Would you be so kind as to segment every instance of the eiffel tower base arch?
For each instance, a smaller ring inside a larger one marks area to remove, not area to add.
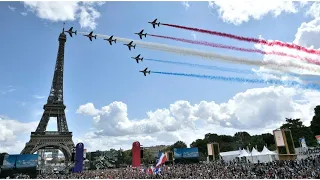
[[[21,152],[20,154],[32,154],[36,152],[40,149],[50,148],[51,149],[59,149],[64,155],[66,164],[71,161],[72,155],[74,151],[75,146],[72,140],[72,132],[53,132],[47,131],[42,133],[32,132],[31,135],[30,141],[26,143],[25,147]]]

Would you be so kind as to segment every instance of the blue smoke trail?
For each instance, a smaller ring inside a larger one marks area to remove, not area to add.
[[[252,79],[243,78],[237,77],[233,77],[215,76],[207,75],[191,74],[181,73],[167,72],[151,71],[152,73],[170,75],[181,76],[199,78],[204,79],[217,80],[235,82],[247,83],[264,84],[280,85],[289,86],[298,86],[302,88],[320,90],[319,85],[313,84],[308,85],[304,85],[298,82],[294,81],[290,81],[272,80]]]
[[[213,70],[222,71],[237,73],[246,74],[255,74],[255,73],[249,70],[241,70],[232,68],[218,67],[220,66],[205,65],[190,63],[179,62],[163,60],[153,59],[143,59],[145,60],[164,63],[170,64],[183,65],[187,66],[200,68]]]
[[[145,58],[144,60],[156,62],[166,63],[169,64],[184,65],[186,66],[199,68],[212,70],[221,71],[237,73],[244,74],[252,75],[256,75],[256,73],[250,70],[243,70],[232,68],[221,67],[217,66],[207,65],[198,64],[190,63],[181,62],[171,61],[163,60],[153,59]],[[301,75],[294,73],[285,73],[288,75],[296,77],[300,77]],[[266,73],[268,74],[283,75],[283,73]]]

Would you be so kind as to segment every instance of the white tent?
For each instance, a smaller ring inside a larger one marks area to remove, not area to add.
[[[247,157],[251,155],[244,149],[243,148],[240,152],[240,155],[237,157],[240,158],[241,161],[245,159],[245,161],[247,161]]]
[[[243,149],[243,150],[240,151],[240,155],[238,156],[239,158],[243,157],[247,157],[251,155],[247,152],[247,151]]]
[[[221,151],[220,155],[224,161],[231,161],[233,160],[240,155],[240,150],[235,150],[237,151],[222,152]]]
[[[271,162],[275,160],[277,153],[270,151],[265,145],[263,149],[260,153],[260,154],[259,158],[260,162]]]
[[[258,163],[259,157],[261,155],[253,146],[253,148],[250,154],[250,157],[247,158],[251,161],[250,162],[254,163]]]

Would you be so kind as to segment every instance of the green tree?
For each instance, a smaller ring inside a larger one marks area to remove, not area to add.
[[[237,148],[246,148],[250,143],[251,138],[250,134],[244,131],[245,132],[239,132],[235,133],[233,137],[234,137],[234,141],[236,142],[234,142]]]
[[[314,146],[316,142],[310,127],[305,127],[300,119],[296,119],[286,118],[286,123],[285,123],[279,128],[284,129],[290,129],[291,131],[292,136],[295,148],[296,147],[300,147],[300,145],[299,138],[303,138],[304,137],[308,146]],[[291,137],[289,137],[286,139],[291,139]],[[292,142],[287,142],[290,143]]]
[[[123,151],[122,154],[123,163],[128,165],[132,164],[132,150],[131,149],[129,150]]]
[[[201,153],[206,157],[208,153],[207,152],[207,141],[203,139],[197,139],[197,140],[192,142],[190,145],[190,147],[198,147],[199,154],[200,153]]]
[[[274,144],[275,144],[274,136],[270,133],[265,133],[260,135],[262,136],[262,137],[267,146],[269,147]]]
[[[172,152],[174,148],[187,148],[186,142],[185,144],[183,141],[179,141],[175,142],[172,146],[171,144],[170,149]]]
[[[142,162],[146,165],[151,164],[149,163],[153,163],[154,159],[155,160],[152,154],[149,150],[145,149],[143,152],[143,157]]]
[[[313,136],[320,135],[320,105],[319,105],[315,107],[314,110],[314,115],[312,120],[311,123],[310,127],[313,133]]]
[[[257,148],[258,151],[262,151],[263,148],[266,143],[265,142],[263,139],[264,138],[260,135],[253,135],[255,136],[251,136],[249,144],[250,151],[253,147]]]

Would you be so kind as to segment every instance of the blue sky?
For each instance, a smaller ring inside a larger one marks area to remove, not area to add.
[[[138,47],[131,51],[119,42],[111,46],[105,41],[98,39],[91,42],[85,37],[79,34],[72,38],[68,36],[65,51],[64,98],[67,109],[67,118],[69,129],[73,132],[76,139],[84,141],[86,135],[94,132],[96,127],[91,116],[76,112],[79,106],[92,102],[97,110],[115,101],[120,101],[127,105],[128,120],[137,122],[148,119],[146,113],[160,109],[167,109],[178,100],[188,101],[191,105],[198,104],[202,101],[214,102],[222,107],[238,94],[255,89],[259,92],[263,92],[265,88],[272,92],[279,92],[278,86],[270,90],[270,85],[234,83],[154,74],[144,77],[139,71],[148,66],[150,70],[228,76],[239,76],[239,74],[205,70],[175,65],[171,65],[145,61],[138,64],[131,57],[140,54],[145,58],[149,58],[212,65],[250,70],[253,66],[240,65],[206,60],[196,57],[186,56]],[[58,47],[58,37],[64,21],[67,28],[72,27],[80,32],[89,32],[92,28],[79,25],[79,18],[75,15],[73,21],[68,19],[73,12],[59,12],[57,22],[52,21],[54,14],[47,13],[45,19],[41,14],[41,6],[19,2],[0,2],[0,14],[2,41],[1,47],[2,61],[0,68],[0,114],[6,119],[12,119],[21,123],[38,123],[43,112],[42,107],[45,103],[50,89]],[[303,22],[311,22],[315,17],[305,15],[312,4],[302,6],[295,4],[298,12],[290,13],[282,12],[279,16],[273,17],[271,8],[270,13],[260,14],[259,21],[249,16],[247,22],[243,21],[237,25],[231,22],[227,23],[218,13],[224,6],[218,4],[213,8],[208,7],[208,2],[189,2],[188,9],[180,2],[107,2],[101,5],[94,4],[88,5],[100,13],[100,17],[95,19],[97,25],[93,31],[97,33],[138,40],[138,36],[133,34],[143,29],[148,33],[191,39],[194,39],[192,32],[163,26],[154,29],[147,22],[157,18],[161,22],[213,30],[250,37],[257,37],[261,34],[263,38],[290,42],[297,40],[297,31]],[[263,60],[264,56],[257,54],[239,52],[183,43],[151,37],[147,37],[144,41],[153,42],[208,51],[231,56]],[[203,34],[195,33],[196,39],[246,48],[254,48],[254,44]],[[158,135],[146,135],[142,133],[135,136],[150,136],[150,139],[141,139],[146,143],[154,144],[174,141],[175,139],[168,141],[157,139]],[[30,131],[24,136],[15,137],[14,141],[21,141],[22,145],[29,140]],[[122,145],[110,143],[100,147],[104,148],[124,146],[129,147],[130,143],[124,141]],[[310,108],[301,113],[303,117],[312,115],[313,105],[310,101]],[[124,135],[111,135],[105,134],[96,138],[127,137]],[[206,122],[193,122],[199,131]],[[294,96],[300,93],[299,98],[303,100],[301,93],[293,92]],[[277,115],[278,123],[284,120]],[[234,133],[238,128],[233,128],[230,133]],[[95,150],[94,145],[90,144],[90,149]],[[36,127],[32,124],[31,130],[34,131]],[[260,96],[267,97],[268,92]],[[183,139],[183,135],[178,135],[179,139]],[[253,130],[246,125],[245,129]],[[258,75],[250,78],[260,78]],[[213,121],[211,116],[207,121]],[[186,139],[190,142],[196,139]],[[176,132],[184,130],[178,128]],[[65,20],[62,14],[66,13]],[[288,88],[281,87],[283,91]],[[220,121],[225,121],[219,116]],[[20,12],[26,12],[25,16]],[[289,110],[295,115],[295,111]]]

